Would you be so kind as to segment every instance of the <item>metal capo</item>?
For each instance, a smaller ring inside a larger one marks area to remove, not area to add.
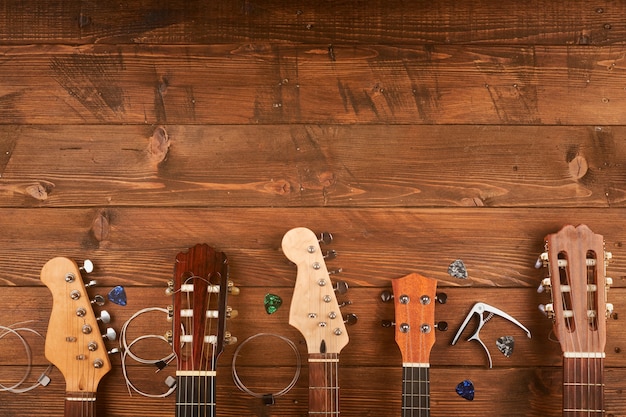
[[[469,341],[474,340],[478,341],[486,352],[489,360],[489,368],[492,368],[492,359],[489,350],[479,337],[479,333],[483,326],[495,315],[497,315],[511,322],[524,330],[529,338],[531,338],[531,334],[529,330],[513,317],[499,309],[482,302],[477,302],[470,311],[456,334],[451,344],[451,345],[455,345],[474,314],[479,314],[479,323],[476,331],[466,340]],[[488,314],[486,318],[483,316],[486,311]]]

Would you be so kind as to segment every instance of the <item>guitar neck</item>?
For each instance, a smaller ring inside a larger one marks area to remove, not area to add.
[[[605,415],[604,406],[604,382],[603,378],[604,362],[604,358],[564,358],[563,363],[563,417],[601,417]]]
[[[216,388],[215,373],[206,371],[206,375],[201,376],[195,375],[190,376],[186,375],[177,375],[176,406],[176,417],[192,417],[196,416],[209,417],[216,417]]]
[[[429,370],[429,366],[411,365],[404,364],[403,369],[402,407],[402,417],[430,417],[430,391]]]
[[[96,393],[90,392],[66,392],[65,405],[64,417],[96,417]]]
[[[338,354],[309,354],[309,415],[318,416],[318,415],[333,416],[339,416],[340,411],[339,404],[339,397],[338,364],[339,361]]]

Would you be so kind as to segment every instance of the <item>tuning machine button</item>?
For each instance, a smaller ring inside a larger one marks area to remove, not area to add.
[[[230,295],[236,296],[240,294],[240,289],[234,285],[233,281],[231,281],[229,280],[227,284],[228,285],[228,289],[227,290]]]
[[[537,289],[538,294],[539,293],[543,293],[544,291],[549,292],[551,289],[551,279],[548,277],[543,279]]]
[[[173,294],[174,292],[174,286],[175,284],[173,280],[168,280],[167,283],[167,287],[165,290],[165,294],[168,295],[168,296]]]
[[[437,303],[442,304],[446,304],[447,300],[448,297],[446,293],[436,293],[435,300],[436,298]]]
[[[548,264],[549,259],[548,254],[547,252],[544,252],[540,254],[536,261],[534,266],[535,266],[536,269],[540,269],[542,267],[546,267]]]
[[[103,306],[105,303],[105,298],[101,295],[96,295],[93,300],[89,301],[92,303],[90,304],[95,304],[99,306]]]
[[[380,295],[381,300],[386,303],[389,302],[391,302],[394,298],[394,296],[392,292],[388,290],[384,290]]]
[[[342,280],[338,280],[340,281],[336,281],[336,283],[334,287],[334,291],[339,294],[345,294],[348,290],[349,287],[347,282],[346,282]]]
[[[231,345],[237,343],[238,340],[237,337],[233,336],[232,335],[230,332],[226,331],[224,337],[224,343],[227,345]]]
[[[109,313],[105,310],[102,310],[100,313],[100,318],[99,316],[96,320],[102,323],[106,324],[110,323],[111,319],[111,317]]]
[[[382,320],[381,322],[381,326],[385,328],[390,328],[396,325],[397,324],[393,321],[389,320]]]
[[[107,327],[105,334],[102,335],[102,337],[107,339],[108,340],[112,341],[116,339],[117,338],[117,334],[115,330],[113,328],[109,327],[108,329]]]
[[[229,306],[227,306],[225,316],[226,314],[226,318],[231,319],[236,318],[238,315],[238,311],[233,309]]]
[[[333,237],[331,233],[329,232],[322,232],[318,240],[320,244],[329,244],[333,241]]]
[[[94,271],[94,265],[92,261],[88,259],[86,259],[85,261],[84,259],[83,265],[80,267],[79,268],[80,271],[85,273],[88,274]]]
[[[555,317],[554,307],[552,303],[548,303],[550,304],[540,304],[538,307],[540,311],[550,319],[554,319]]]
[[[353,325],[357,323],[358,319],[359,318],[355,315],[357,314],[350,313],[343,316],[343,320],[345,324],[349,325]]]
[[[323,256],[324,259],[331,260],[336,258],[337,256],[337,251],[335,250],[328,250]]]
[[[435,328],[440,331],[443,332],[447,331],[448,327],[448,323],[444,321],[440,321],[440,322],[435,323]]]

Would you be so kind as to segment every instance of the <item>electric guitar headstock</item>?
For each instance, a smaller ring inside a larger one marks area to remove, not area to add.
[[[430,352],[435,342],[435,329],[437,325],[434,319],[437,281],[415,273],[403,277],[392,280],[395,309],[395,339],[400,349],[404,363],[418,363],[425,364],[429,363]]]
[[[41,272],[41,281],[51,290],[53,304],[45,342],[45,357],[60,370],[65,379],[67,392],[78,394],[95,393],[100,380],[110,371],[111,367],[107,350],[97,322],[108,323],[111,317],[103,310],[100,317],[96,319],[91,304],[104,305],[104,297],[98,295],[92,301],[88,295],[80,271],[91,272],[92,262],[86,261],[84,267],[79,268],[75,261],[64,257],[56,257],[46,262]],[[104,336],[111,341],[117,337],[113,328],[108,328]],[[96,281],[92,281],[87,285],[92,286]]]
[[[172,343],[178,362],[178,373],[191,372],[215,371],[217,359],[223,351],[224,345],[233,343],[237,341],[226,329],[226,319],[236,316],[237,312],[226,305],[229,294],[238,295],[238,288],[234,287],[228,276],[229,272],[228,260],[225,253],[217,251],[206,244],[199,244],[177,255],[175,261],[174,278],[167,291],[173,295],[173,306],[170,313],[173,318]]]
[[[282,249],[285,256],[297,265],[297,275],[290,309],[289,324],[299,330],[306,340],[309,354],[338,354],[347,344],[349,340],[344,321],[335,294],[335,289],[331,281],[325,262],[325,256],[321,250],[318,237],[309,229],[301,227],[289,230],[282,239]],[[356,321],[356,316],[352,315],[346,320],[349,324]]]
[[[612,313],[613,305],[607,302],[607,294],[613,279],[606,277],[606,265],[611,258],[611,254],[605,251],[603,236],[594,233],[585,225],[574,226],[566,225],[558,233],[550,234],[545,238],[545,252],[541,255],[537,265],[547,267],[549,276],[543,280],[540,289],[545,289],[551,292],[551,303],[542,308],[554,323],[554,331],[559,340],[563,352],[570,355],[583,354],[600,354],[604,352],[606,341],[606,318]]]

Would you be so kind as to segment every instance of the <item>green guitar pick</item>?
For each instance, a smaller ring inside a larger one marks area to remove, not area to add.
[[[272,314],[275,313],[282,304],[282,299],[277,295],[269,293],[265,295],[264,300],[264,305],[265,309],[268,314]]]

